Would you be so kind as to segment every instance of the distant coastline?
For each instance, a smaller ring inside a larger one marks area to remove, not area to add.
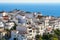
[[[41,14],[43,16],[48,16],[49,18],[49,16],[53,17],[60,18],[60,16],[56,16],[50,15],[43,15],[43,13],[39,12],[33,12],[21,10],[17,9],[14,9],[10,11],[3,11],[5,10],[1,11],[0,12],[1,13],[5,13],[3,12],[9,13],[13,13],[19,12],[23,12],[23,14],[27,13],[28,14],[32,14],[36,13],[37,14]],[[18,14],[20,13],[16,13]]]

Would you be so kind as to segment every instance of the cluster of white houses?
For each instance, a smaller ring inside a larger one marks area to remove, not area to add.
[[[10,29],[9,30],[12,28],[13,28],[15,22],[17,24],[16,29],[17,30],[11,30],[11,36],[10,40],[15,40],[13,39],[20,40],[35,40],[35,37],[37,34],[42,35],[45,33],[53,33],[53,28],[55,30],[56,29],[60,29],[60,18],[58,17],[59,18],[52,16],[44,16],[40,13],[39,12],[35,13],[27,12],[19,10],[13,10],[15,11],[7,12],[0,12],[0,39],[4,36],[6,35],[4,34],[8,33],[4,30],[6,29]]]

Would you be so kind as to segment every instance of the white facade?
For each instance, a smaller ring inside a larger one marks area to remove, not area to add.
[[[9,29],[9,30],[14,26],[14,22],[8,22],[7,24],[6,22],[5,29]]]
[[[11,32],[11,36],[10,40],[14,40],[15,37],[17,40],[27,40],[26,34],[20,34],[19,31],[14,30],[14,31]]]

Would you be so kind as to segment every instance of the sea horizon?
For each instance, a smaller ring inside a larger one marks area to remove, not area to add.
[[[40,12],[44,15],[55,16],[57,17],[60,16],[60,5],[58,4],[11,4],[13,3],[9,4],[5,3],[6,4],[2,3],[4,4],[0,4],[0,11],[4,11],[8,12],[13,10],[16,9],[25,11],[34,12]]]

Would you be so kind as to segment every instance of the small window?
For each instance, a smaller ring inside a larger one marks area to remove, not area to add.
[[[32,30],[29,30],[29,32],[32,32]]]
[[[29,27],[30,30],[32,27]]]
[[[14,38],[14,40],[19,40],[16,38]]]

